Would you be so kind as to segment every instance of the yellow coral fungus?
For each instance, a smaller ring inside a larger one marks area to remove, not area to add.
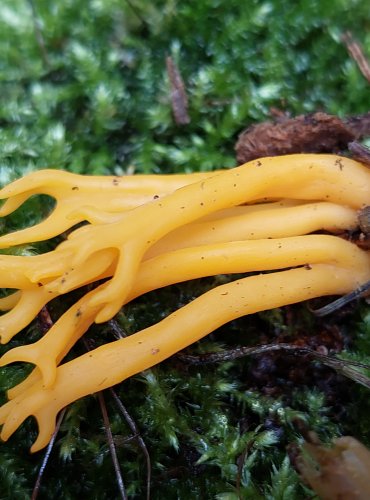
[[[234,241],[222,244],[188,248],[160,255],[143,262],[139,268],[134,286],[127,299],[129,301],[149,291],[176,283],[207,276],[219,274],[244,273],[254,271],[272,270],[318,263],[330,263],[342,268],[362,268],[365,278],[369,264],[367,255],[353,244],[329,235],[309,235],[302,237],[248,241]],[[48,388],[54,383],[57,366],[66,346],[71,347],[94,321],[98,308],[88,306],[90,298],[94,295],[95,290],[87,294],[65,313],[39,341],[34,344],[17,347],[7,352],[0,360],[0,366],[17,361],[23,361],[33,363],[39,367],[43,376],[44,383]],[[26,301],[36,304],[35,310],[40,309],[43,299],[42,291],[39,299],[28,295]],[[354,281],[351,290],[362,283],[361,274],[353,274]],[[21,314],[24,307],[19,308],[18,322],[23,325]],[[11,329],[13,322],[6,327]]]
[[[31,321],[49,300],[84,285],[105,281],[78,300],[37,343],[10,349],[0,360],[0,365],[22,361],[32,363],[37,367],[24,381],[9,391],[9,400],[0,410],[1,438],[6,440],[29,415],[35,415],[39,425],[39,436],[32,448],[34,452],[46,445],[54,429],[56,414],[62,407],[78,398],[110,386],[163,360],[231,320],[247,314],[324,295],[348,293],[370,279],[370,254],[335,235],[309,233],[319,230],[335,233],[358,226],[357,211],[370,203],[370,171],[358,162],[332,155],[291,155],[257,160],[231,170],[179,176],[134,176],[122,178],[83,177],[59,171],[39,171],[0,190],[0,198],[9,198],[0,210],[0,215],[5,215],[18,207],[32,194],[42,193],[55,197],[57,206],[47,219],[36,226],[0,237],[0,247],[36,241],[54,236],[82,221],[90,223],[72,230],[67,239],[50,252],[35,256],[1,255],[0,260],[0,287],[16,289],[15,293],[0,300],[0,310],[7,311],[0,319],[1,343],[7,342]],[[149,291],[174,283],[217,274],[261,272],[269,273],[244,278],[211,290],[158,323],[125,339],[105,345],[67,363],[60,364],[73,345],[93,323],[107,321],[127,302]]]
[[[223,324],[243,315],[327,294],[344,293],[356,286],[356,281],[363,279],[365,274],[369,277],[370,271],[369,264],[365,273],[361,273],[354,278],[355,269],[342,269],[333,265],[319,264],[306,268],[302,268],[251,277],[218,287],[208,292],[155,325],[124,339],[107,344],[58,367],[54,384],[46,389],[40,379],[0,408],[0,423],[4,424],[0,437],[6,440],[28,416],[35,415],[39,426],[39,435],[31,450],[36,451],[47,445],[55,426],[55,419],[59,410],[76,399],[116,384],[124,379],[156,364],[201,338]]]
[[[11,233],[0,238],[0,249],[29,242],[45,240],[62,233],[76,224],[85,220],[91,222],[89,215],[91,210],[91,218],[100,212],[117,213],[138,206],[149,201],[155,197],[163,196],[184,185],[207,178],[206,173],[195,173],[187,175],[167,175],[157,176],[153,175],[131,176],[84,176],[58,170],[44,170],[33,172],[3,188],[0,192],[0,199],[7,199],[0,209],[0,217],[8,215],[18,208],[33,195],[40,194],[46,194],[55,199],[56,205],[53,211],[47,219],[34,227]]]

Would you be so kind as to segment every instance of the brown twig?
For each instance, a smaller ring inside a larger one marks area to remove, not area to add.
[[[120,497],[122,500],[126,500],[128,499],[122,476],[115,445],[111,428],[108,414],[105,402],[105,399],[102,391],[99,391],[97,394],[99,404],[103,419],[104,426],[107,440],[114,469],[116,477],[118,489],[119,489]],[[86,339],[81,339],[87,351],[91,351],[91,347],[89,343]]]
[[[345,44],[348,51],[350,55],[357,64],[361,72],[368,82],[370,83],[370,66],[368,61],[363,52],[363,50],[360,44],[354,40],[351,32],[347,31],[342,37],[342,39]]]
[[[281,116],[273,121],[269,121],[250,126],[240,134],[235,147],[237,158],[239,164],[263,157],[299,153],[340,153],[348,148],[348,143],[352,143],[352,152],[366,158],[366,152],[355,142],[364,137],[370,136],[370,112],[360,115],[350,116],[343,119],[323,112],[317,112],[312,114],[293,117]]]
[[[339,373],[370,389],[370,378],[355,370],[351,367],[370,369],[370,365],[368,365],[352,361],[339,359],[333,356],[322,354],[310,348],[296,345],[282,343],[280,344],[268,344],[260,346],[250,347],[240,347],[215,353],[210,353],[193,356],[194,355],[179,354],[178,357],[183,361],[190,364],[203,364],[214,363],[233,360],[249,355],[256,355],[263,354],[267,352],[283,350],[284,351],[299,355],[308,355],[314,359],[332,368]]]
[[[178,68],[172,58],[169,55],[166,59],[166,63],[167,71],[170,83],[171,93],[171,106],[175,121],[177,125],[185,125],[190,123],[190,118],[188,114],[188,101],[185,89],[185,86]]]
[[[311,310],[315,316],[322,317],[330,314],[334,312],[343,307],[351,302],[360,298],[367,295],[370,291],[370,281],[368,281],[362,285],[355,290],[324,306],[319,309]]]
[[[292,351],[296,354],[305,354],[313,352],[310,348],[288,344],[269,344],[251,347],[242,346],[231,349],[224,350],[214,353],[206,353],[198,355],[189,355],[181,353],[177,355],[181,360],[189,364],[200,365],[234,360],[246,356],[263,354],[267,352],[284,350],[287,351]]]
[[[147,489],[146,499],[149,500],[150,499],[151,477],[151,461],[149,453],[145,443],[143,439],[140,434],[135,422],[130,415],[120,399],[114,389],[110,388],[110,392],[116,403],[119,410],[125,419],[130,429],[134,435],[133,437],[137,440],[137,442],[145,457],[146,462],[147,472],[146,491]]]

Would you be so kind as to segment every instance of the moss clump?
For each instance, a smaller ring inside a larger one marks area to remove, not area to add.
[[[0,111],[0,181],[1,185],[33,169],[51,167],[92,174],[121,174],[132,168],[136,172],[176,172],[211,169],[235,165],[233,146],[238,133],[246,126],[267,119],[272,107],[296,114],[322,110],[342,116],[367,112],[370,88],[341,41],[341,34],[350,29],[370,53],[369,10],[365,2],[336,0],[223,2],[216,0],[177,2],[173,0],[144,1],[90,0],[84,2],[39,0],[2,0],[0,8],[0,80],[2,100]],[[361,428],[369,445],[368,394],[353,384],[336,378],[329,389],[301,378],[293,384],[291,371],[274,371],[275,385],[254,376],[268,361],[237,360],[212,366],[190,367],[176,357],[122,384],[117,391],[141,431],[152,458],[152,498],[206,498],[258,498],[287,499],[302,498],[307,492],[286,459],[286,445],[302,438],[292,423],[300,418],[326,441],[343,432],[356,435],[355,428]],[[71,406],[67,411],[40,489],[40,498],[118,498],[118,492],[96,397],[90,397]],[[295,307],[293,327],[282,310],[238,320],[190,349],[193,354],[289,335],[292,340],[302,331],[319,331],[324,325],[313,321],[302,307]],[[0,499],[29,498],[43,454],[29,455],[27,450],[35,436],[34,422],[28,421],[9,442],[0,446]],[[117,321],[130,332],[152,323],[224,277],[170,288],[135,301],[122,312]],[[126,488],[131,498],[145,497],[145,457],[127,425],[122,420],[110,397],[106,398]],[[182,127],[173,123],[165,57],[170,55],[177,64],[185,82],[189,103],[190,124]],[[367,311],[360,310],[340,322],[341,334],[360,360],[369,355],[369,324]],[[2,233],[23,226],[44,215],[49,202],[36,197],[27,208],[1,224]],[[24,375],[17,366],[0,370],[0,395]],[[95,327],[90,335],[94,343],[113,338],[110,326]],[[58,317],[64,305],[57,301],[50,306],[52,317]],[[40,332],[36,321],[25,334],[31,339]],[[46,247],[36,246],[18,252],[40,252]]]

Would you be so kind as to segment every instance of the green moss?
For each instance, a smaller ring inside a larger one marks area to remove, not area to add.
[[[228,1],[212,0],[180,2],[173,0],[88,0],[84,2],[45,0],[2,0],[0,8],[0,81],[2,101],[0,109],[0,181],[2,185],[29,171],[45,167],[69,169],[74,172],[96,174],[122,173],[133,166],[136,172],[177,172],[213,169],[235,165],[233,146],[239,132],[249,124],[268,119],[272,107],[295,114],[323,109],[344,116],[368,111],[370,88],[339,38],[344,31],[351,30],[370,54],[369,9],[365,2],[353,0],[314,0]],[[338,421],[335,406],[312,382],[270,396],[255,385],[251,371],[257,368],[247,359],[193,368],[174,358],[118,386],[117,391],[137,423],[151,455],[153,470],[153,498],[252,498],[291,499],[303,497],[307,493],[286,458],[286,445],[302,438],[292,423],[298,417],[327,441],[342,432],[354,434],[357,425],[369,445],[368,393],[348,381],[352,394]],[[72,405],[67,411],[41,487],[40,498],[118,498],[118,494],[96,397],[89,397]],[[294,311],[295,324],[288,323],[282,309],[234,322],[190,349],[194,353],[208,352],[262,338],[272,340],[283,333],[293,339],[297,332],[319,328],[303,307]],[[43,453],[32,456],[27,452],[37,430],[30,419],[0,451],[0,499],[29,498]],[[218,282],[220,278],[177,286],[142,298],[129,305],[117,318],[129,334],[159,319]],[[126,486],[131,497],[145,497],[145,459],[136,439],[126,440],[131,432],[108,396],[108,406]],[[172,117],[165,57],[169,55],[177,62],[185,82],[189,101],[190,125],[178,127]],[[350,320],[339,324],[354,341],[350,346],[359,360],[369,357],[369,312],[362,309]],[[2,233],[33,223],[46,214],[52,204],[40,196],[1,224]],[[17,366],[0,370],[1,394],[25,373]],[[113,339],[109,326],[93,328],[90,337],[97,343]],[[32,341],[38,333],[37,321],[11,345],[29,336]],[[16,250],[20,252],[45,251],[47,243]],[[52,303],[52,314],[57,318],[65,304]]]

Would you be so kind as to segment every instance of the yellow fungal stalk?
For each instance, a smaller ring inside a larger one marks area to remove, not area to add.
[[[106,280],[73,304],[38,342],[11,349],[0,360],[0,367],[13,362],[29,362],[35,365],[34,371],[8,393],[9,400],[0,410],[1,438],[6,440],[29,415],[35,415],[39,425],[39,435],[31,451],[36,451],[47,444],[55,427],[55,419],[59,410],[74,400],[110,386],[163,360],[231,320],[247,314],[324,295],[346,294],[370,279],[370,254],[333,234],[308,234],[321,229],[334,234],[358,228],[357,211],[370,203],[370,171],[358,162],[332,155],[292,155],[256,160],[231,170],[202,174],[166,176],[86,177],[59,171],[38,171],[0,190],[0,198],[7,199],[0,212],[3,216],[14,210],[33,194],[48,194],[56,199],[56,207],[47,219],[36,226],[0,237],[0,248],[40,240],[57,235],[83,221],[89,224],[72,230],[68,238],[49,253],[35,256],[0,255],[0,287],[16,289],[14,293],[0,300],[0,309],[5,312],[0,318],[1,343],[6,343],[32,321],[42,307],[52,299],[79,287]],[[149,291],[175,283],[218,274],[264,272],[270,273],[247,277],[209,291],[155,325],[124,339],[105,345],[67,363],[61,364],[65,355],[92,324],[109,320],[124,304]]]

